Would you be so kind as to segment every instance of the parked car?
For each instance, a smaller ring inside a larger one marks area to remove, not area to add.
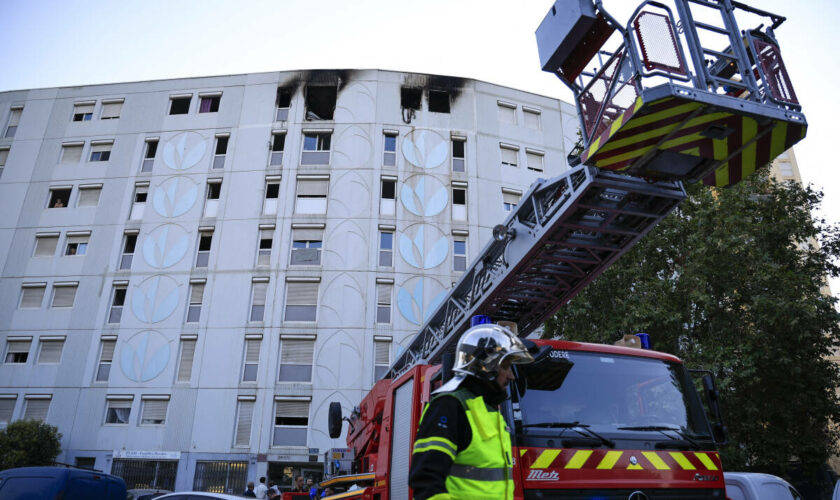
[[[783,479],[769,474],[737,472],[724,472],[724,476],[726,488],[726,496],[731,500],[804,500],[793,486]]]
[[[57,498],[64,500],[87,500],[91,499],[112,500],[126,500],[126,485],[122,478],[108,474],[86,469],[59,467],[25,467],[5,470],[0,473],[0,497],[4,500],[53,500]]]
[[[171,490],[153,489],[131,489],[127,491],[126,500],[149,500],[156,499],[161,496],[172,492]]]
[[[241,500],[242,496],[217,493],[191,491],[193,492],[176,492],[158,497],[154,500]]]

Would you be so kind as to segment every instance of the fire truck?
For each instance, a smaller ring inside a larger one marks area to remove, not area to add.
[[[684,182],[701,182],[718,188],[733,185],[804,138],[808,126],[788,76],[774,31],[786,19],[732,0],[699,0],[643,1],[622,26],[595,0],[556,0],[536,32],[542,69],[556,75],[573,92],[580,120],[581,140],[569,156],[570,170],[557,178],[536,181],[504,223],[494,227],[493,237],[385,375],[346,418],[339,403],[330,405],[330,437],[339,438],[344,420],[349,421],[343,463],[323,485],[346,491],[333,497],[391,500],[411,499],[408,477],[412,447],[420,416],[433,391],[450,378],[454,347],[475,314],[516,329],[536,358],[534,364],[518,366],[517,378],[500,410],[512,431],[516,499],[690,500],[726,499],[723,471],[716,448],[727,440],[715,385],[710,373],[692,373],[673,355],[625,345],[596,345],[563,340],[527,340],[546,320],[629,249],[685,199]]]

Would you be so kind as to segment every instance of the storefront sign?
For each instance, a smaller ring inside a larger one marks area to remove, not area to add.
[[[150,451],[128,450],[115,450],[113,454],[113,458],[118,459],[135,459],[158,460],[179,460],[181,456],[181,452],[177,451]]]

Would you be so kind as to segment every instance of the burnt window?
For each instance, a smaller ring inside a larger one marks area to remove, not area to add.
[[[401,108],[407,109],[420,110],[421,106],[422,89],[418,88],[402,87],[401,90]]]
[[[306,120],[332,120],[337,98],[337,86],[322,86],[306,86]]]
[[[440,113],[450,113],[450,105],[449,92],[441,90],[429,90],[429,111]]]
[[[292,89],[284,87],[277,88],[276,107],[281,108],[289,108],[291,103],[292,95]]]

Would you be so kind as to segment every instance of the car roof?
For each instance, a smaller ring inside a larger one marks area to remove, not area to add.
[[[166,500],[166,499],[176,495],[184,495],[189,494],[204,495],[208,497],[217,499],[222,500],[241,500],[242,496],[208,492],[200,491],[181,491],[179,492],[167,493],[167,494],[157,498],[154,500]]]

